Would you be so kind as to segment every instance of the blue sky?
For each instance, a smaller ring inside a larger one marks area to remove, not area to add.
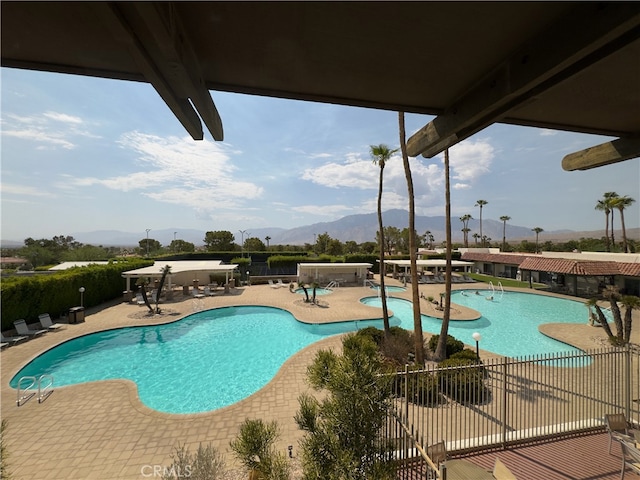
[[[397,113],[367,109],[217,92],[210,92],[223,119],[225,142],[215,142],[206,131],[205,141],[193,141],[149,84],[2,68],[1,73],[1,239],[18,241],[99,230],[119,230],[146,235],[145,229],[248,230],[267,227],[289,228],[337,219],[350,214],[375,212],[379,169],[369,157],[369,145],[384,143],[396,149],[399,145]],[[469,213],[478,219],[477,199],[487,200],[482,218],[511,217],[510,224],[546,230],[595,230],[604,228],[604,215],[593,208],[604,192],[612,191],[640,200],[640,163],[638,159],[583,172],[564,172],[560,166],[563,155],[609,140],[605,137],[495,124],[450,150],[453,218]],[[418,215],[444,215],[443,156],[411,159]],[[396,156],[385,167],[383,209],[408,208],[407,189],[400,155]],[[433,118],[425,115],[406,114],[407,138]],[[640,226],[638,202],[624,212],[628,228]]]

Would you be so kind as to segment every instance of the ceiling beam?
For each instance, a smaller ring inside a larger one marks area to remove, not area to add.
[[[586,170],[623,161],[634,158],[640,157],[640,138],[621,138],[576,152],[566,155],[562,161],[562,168],[567,171],[582,170]]]
[[[627,45],[640,37],[640,14],[634,2],[607,3],[585,2],[577,5],[568,15],[522,45],[508,58],[468,89],[440,115],[413,135],[407,142],[407,151],[410,156],[423,155],[428,158],[435,156],[456,143],[491,125],[522,105],[534,101],[536,96]]]
[[[204,139],[202,121],[216,141],[223,140],[222,121],[204,81],[196,56],[189,42],[173,4],[169,2],[110,2],[106,4],[96,1],[95,6],[114,36],[115,40],[126,44],[130,53],[142,71],[146,79],[150,82],[183,126],[196,141]]]

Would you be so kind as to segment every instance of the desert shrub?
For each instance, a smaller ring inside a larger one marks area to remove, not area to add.
[[[275,443],[280,436],[280,429],[276,421],[266,423],[260,419],[246,419],[241,426],[237,438],[230,442],[230,447],[242,465],[252,472],[253,477],[262,480],[286,480],[290,478],[290,465],[284,454],[276,450]]]
[[[372,340],[376,345],[380,346],[384,338],[384,331],[372,326],[370,326],[365,328],[358,331],[356,335],[366,337]]]
[[[469,360],[475,363],[477,362],[477,352],[473,350],[466,348],[461,351],[453,354],[450,358],[453,359],[462,359]]]
[[[454,337],[450,335],[447,335],[446,348],[446,357],[449,358],[456,353],[461,352],[464,348],[464,343],[458,340]],[[439,338],[440,335],[434,335],[429,339],[428,346],[429,350],[433,352],[436,350]]]
[[[482,403],[485,399],[485,390],[483,378],[484,376],[482,368],[477,366],[475,360],[471,360],[460,358],[443,360],[439,365],[440,368],[451,368],[438,373],[438,382],[441,392],[450,398],[460,403]]]
[[[204,448],[201,443],[196,453],[192,454],[184,445],[176,447],[175,452],[171,457],[173,461],[171,465],[163,469],[163,473],[162,480],[171,480],[183,478],[189,478],[193,480],[215,480],[222,477],[225,463],[222,455],[210,444]]]

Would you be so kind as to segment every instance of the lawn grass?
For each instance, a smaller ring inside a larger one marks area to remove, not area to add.
[[[469,273],[468,275],[475,280],[479,282],[489,283],[492,282],[496,287],[500,281],[503,287],[507,287],[530,288],[529,282],[518,281],[513,279],[473,273]],[[537,283],[533,283],[533,289],[544,290],[549,287],[545,284]]]

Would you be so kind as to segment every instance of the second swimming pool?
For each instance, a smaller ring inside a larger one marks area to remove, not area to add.
[[[309,325],[298,322],[290,313],[277,308],[252,306],[222,308],[200,312],[166,325],[122,328],[88,335],[67,341],[38,356],[13,377],[10,385],[16,389],[18,380],[23,376],[54,375],[56,387],[106,379],[128,379],[136,383],[140,400],[150,408],[167,413],[184,414],[214,410],[237,402],[258,391],[270,381],[288,358],[303,348],[327,336],[356,330],[371,325],[382,328],[382,320]],[[548,297],[509,293],[491,302],[478,295],[478,309],[486,313],[481,319],[467,322],[451,322],[448,333],[473,346],[472,332],[478,331],[483,335],[480,348],[509,356],[574,350],[568,346],[545,337],[537,332],[537,324],[558,321],[576,323],[586,322],[586,310],[582,303]],[[390,323],[413,330],[411,302],[390,297],[389,308],[395,313]],[[423,315],[423,330],[439,334],[441,321]],[[377,307],[381,299],[372,296],[364,302]],[[455,303],[474,297],[455,298]],[[490,307],[498,313],[487,313]]]

